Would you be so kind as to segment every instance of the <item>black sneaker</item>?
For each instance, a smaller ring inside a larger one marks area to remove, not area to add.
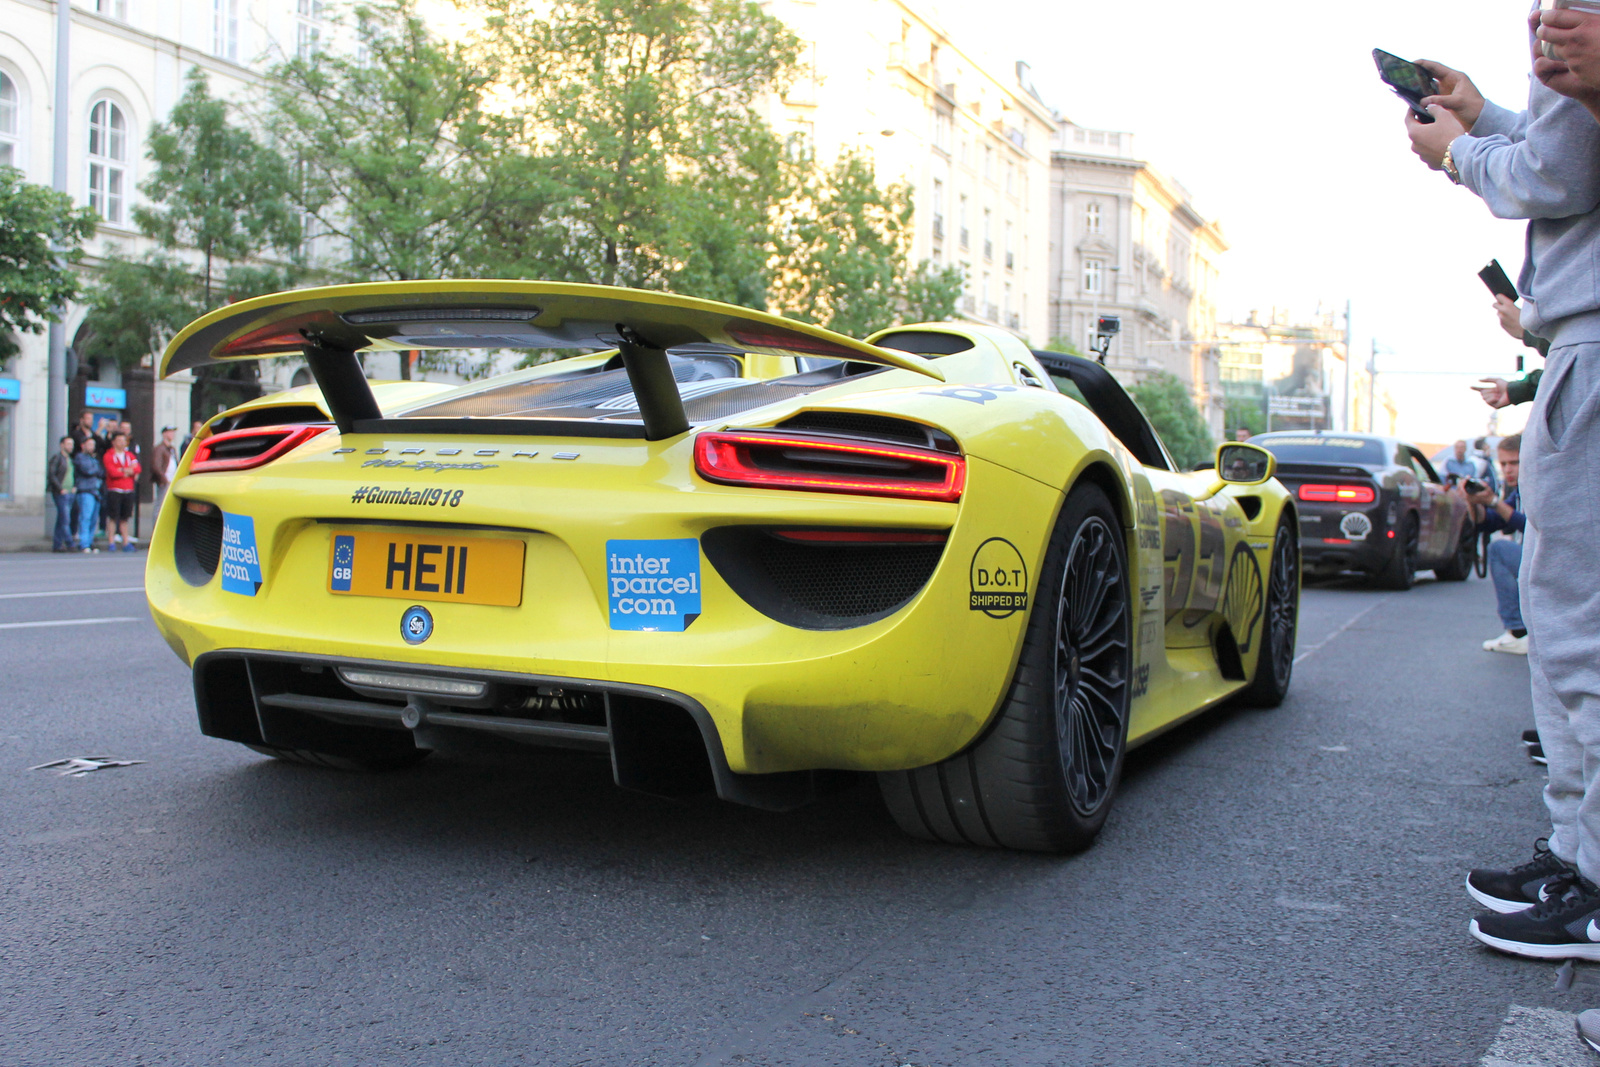
[[[1537,729],[1527,729],[1522,734],[1522,743],[1526,746],[1533,746],[1541,744]]]
[[[1572,873],[1570,868],[1547,849],[1545,839],[1539,839],[1533,860],[1507,870],[1473,869],[1466,878],[1465,888],[1476,901],[1495,912],[1506,914],[1522,911],[1544,901],[1540,891],[1546,882],[1559,876]]]
[[[1530,760],[1536,764],[1543,766],[1548,766],[1548,758],[1543,754],[1542,746],[1538,744],[1534,744],[1527,747],[1526,751]]]
[[[1486,913],[1471,921],[1469,931],[1479,941],[1502,952],[1534,959],[1579,959],[1600,961],[1600,890],[1570,870],[1543,887],[1550,899],[1525,910],[1510,914]]]

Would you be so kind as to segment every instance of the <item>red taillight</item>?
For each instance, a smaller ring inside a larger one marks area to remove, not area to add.
[[[955,502],[960,499],[964,487],[965,465],[962,456],[926,449],[820,436],[752,431],[701,433],[695,440],[695,470],[707,480],[728,485],[897,497]]]
[[[264,465],[333,427],[326,425],[300,425],[250,428],[215,434],[198,441],[195,446],[195,454],[189,468],[190,473],[246,470]]]
[[[1298,499],[1308,502],[1352,504],[1363,504],[1372,503],[1376,498],[1376,493],[1373,487],[1365,485],[1327,484],[1302,484],[1298,490]]]

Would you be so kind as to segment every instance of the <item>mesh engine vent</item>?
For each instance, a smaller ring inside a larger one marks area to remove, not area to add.
[[[215,574],[220,560],[223,536],[223,516],[220,508],[189,501],[174,500],[181,505],[174,542],[175,564],[182,577],[192,585],[201,586],[207,584]],[[195,505],[209,509],[202,512],[191,510]]]
[[[954,441],[942,432],[915,422],[885,416],[861,413],[829,411],[805,411],[778,425],[779,429],[843,433],[852,436],[873,438],[924,447],[934,447],[946,451],[955,451]]]
[[[857,627],[882,619],[903,607],[928,583],[942,555],[944,544],[876,545],[801,544],[781,539],[761,528],[726,527],[707,532],[701,540],[709,560],[734,590],[752,606],[774,620],[802,629],[833,630]]]

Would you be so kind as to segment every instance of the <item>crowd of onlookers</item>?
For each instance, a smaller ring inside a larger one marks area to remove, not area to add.
[[[1518,113],[1487,102],[1467,75],[1438,63],[1420,61],[1439,86],[1425,101],[1432,122],[1406,113],[1412,149],[1427,165],[1479,197],[1497,218],[1527,220],[1526,258],[1515,286],[1522,307],[1508,297],[1495,302],[1505,330],[1546,355],[1543,371],[1515,382],[1493,379],[1479,387],[1491,407],[1533,403],[1523,434],[1500,442],[1501,486],[1475,486],[1469,497],[1482,514],[1483,530],[1505,534],[1490,545],[1505,634],[1489,644],[1527,654],[1536,738],[1549,772],[1543,795],[1552,827],[1525,864],[1469,871],[1465,889],[1486,910],[1469,922],[1469,934],[1494,950],[1536,960],[1600,959],[1600,624],[1600,405],[1600,8],[1561,0],[1534,8],[1527,18],[1533,77],[1527,109]],[[1578,1015],[1578,1037],[1600,1053],[1600,1008]]]
[[[103,420],[97,427],[95,412],[85,409],[68,434],[63,435],[47,464],[47,494],[56,511],[51,546],[54,552],[98,553],[97,539],[103,537],[107,551],[133,552],[138,549],[139,479],[148,469],[153,489],[156,514],[175,476],[179,459],[200,424],[182,444],[175,443],[176,428],[164,427],[146,468],[130,422]]]

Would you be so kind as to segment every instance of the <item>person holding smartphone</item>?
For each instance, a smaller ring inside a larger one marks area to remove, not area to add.
[[[1584,101],[1562,93],[1561,77],[1532,79],[1527,112],[1517,115],[1486,101],[1466,75],[1437,63],[1422,64],[1440,83],[1440,93],[1424,101],[1437,120],[1431,125],[1407,119],[1413,149],[1423,161],[1482,198],[1494,216],[1528,220],[1527,255],[1515,289],[1524,297],[1521,326],[1550,342],[1549,358],[1523,441],[1520,490],[1527,527],[1520,580],[1536,725],[1551,775],[1543,796],[1553,825],[1547,847],[1522,866],[1470,871],[1467,892],[1491,910],[1470,923],[1471,935],[1499,950],[1534,958],[1600,958],[1600,909],[1600,666],[1600,632],[1592,624],[1600,609],[1600,522],[1600,416],[1586,400],[1600,400],[1600,274],[1595,261],[1600,242],[1600,127]],[[1552,61],[1542,54],[1544,19],[1535,9],[1527,30],[1536,73]],[[1546,17],[1563,24],[1578,12],[1549,12]]]

